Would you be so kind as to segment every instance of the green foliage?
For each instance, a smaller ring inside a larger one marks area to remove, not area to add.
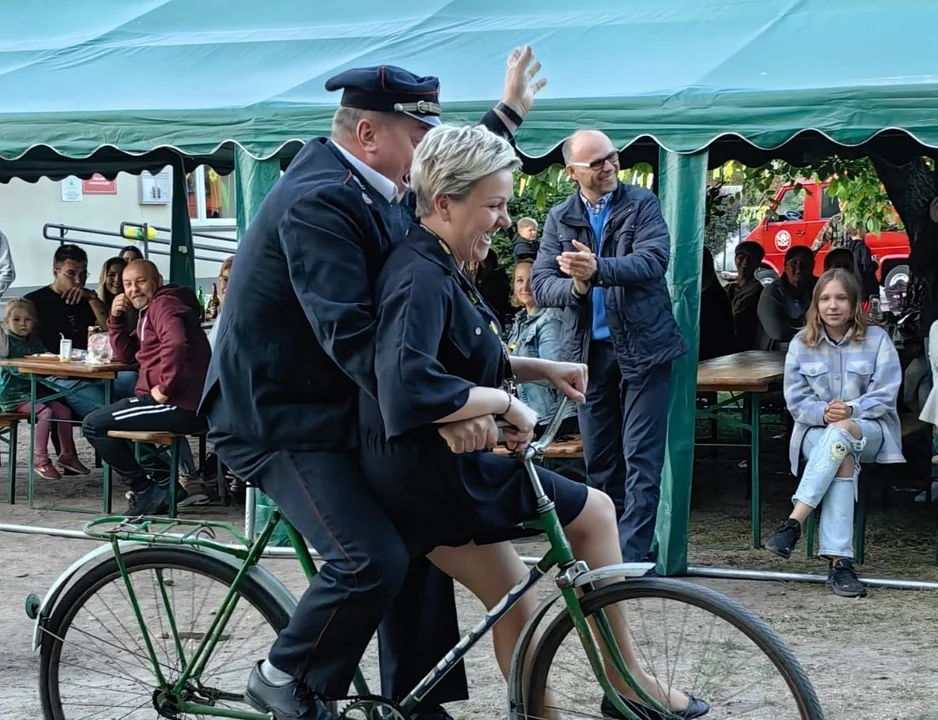
[[[848,159],[832,156],[802,169],[781,161],[773,161],[760,168],[747,169],[745,174],[747,189],[759,198],[756,207],[761,210],[758,219],[767,212],[774,211],[774,198],[779,188],[785,185],[795,184],[798,192],[808,192],[797,184],[809,178],[816,178],[820,182],[830,182],[825,192],[839,200],[847,225],[857,224],[865,226],[868,232],[877,233],[884,229],[896,227],[898,219],[872,162],[868,158]]]

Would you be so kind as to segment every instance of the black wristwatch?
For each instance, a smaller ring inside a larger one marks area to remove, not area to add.
[[[517,126],[520,126],[523,122],[523,118],[514,110],[501,101],[494,107],[501,112],[512,122]]]

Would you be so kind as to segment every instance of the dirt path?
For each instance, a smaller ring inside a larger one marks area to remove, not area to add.
[[[938,717],[934,704],[938,694],[938,654],[934,653],[938,636],[938,597],[935,593],[876,590],[864,601],[847,601],[834,597],[822,586],[732,581],[707,581],[709,585],[738,600],[772,625],[790,644],[810,674],[830,718],[837,720],[860,718],[871,720],[924,720]],[[95,545],[89,542],[0,533],[0,593],[3,601],[0,605],[0,684],[6,691],[0,695],[0,716],[6,720],[32,720],[41,717],[37,695],[38,656],[29,650],[33,625],[25,616],[23,600],[30,591],[42,595],[62,570]],[[505,687],[496,670],[490,647],[486,642],[474,651],[468,662],[472,700],[450,707],[456,718],[490,719],[504,717]],[[0,505],[0,523],[76,528],[86,519],[81,516],[53,511],[32,511],[19,506]],[[272,561],[269,566],[295,593],[303,589],[303,578],[291,562]],[[459,598],[461,620],[468,626],[480,617],[480,605],[461,591]],[[373,682],[375,674],[375,654],[372,648],[366,660],[366,673]],[[526,555],[537,550],[529,544],[521,548]]]

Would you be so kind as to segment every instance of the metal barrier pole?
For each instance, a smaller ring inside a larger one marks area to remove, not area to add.
[[[683,577],[705,577],[709,578],[788,582],[824,583],[827,579],[827,575],[798,573],[689,566],[687,572]],[[42,535],[67,539],[90,540],[101,541],[86,535],[81,531],[42,527],[5,524],[0,524],[0,532],[20,534]],[[929,590],[938,591],[938,581],[921,581],[885,578],[873,578],[861,577],[861,581],[868,586],[907,590]],[[297,556],[292,547],[267,547],[263,553],[264,557],[288,558]],[[522,561],[529,566],[535,565],[542,558],[529,556],[521,556]],[[313,548],[309,548],[311,555],[317,560],[322,558]],[[231,543],[230,547],[243,547]]]

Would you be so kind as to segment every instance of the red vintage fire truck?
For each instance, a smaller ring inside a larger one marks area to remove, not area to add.
[[[764,248],[766,255],[757,277],[765,284],[777,278],[783,270],[785,252],[794,245],[805,245],[810,247],[829,219],[839,212],[838,200],[826,192],[827,183],[807,181],[799,183],[802,189],[797,193],[795,184],[781,187],[776,197],[774,212],[767,213],[761,224],[747,236],[745,240],[757,242]],[[909,273],[908,260],[910,249],[908,237],[905,233],[885,228],[880,234],[869,233],[866,237],[866,242],[879,266],[878,278],[887,287],[901,280],[908,281]],[[826,255],[830,248],[828,244],[816,254],[815,274],[820,275]]]

